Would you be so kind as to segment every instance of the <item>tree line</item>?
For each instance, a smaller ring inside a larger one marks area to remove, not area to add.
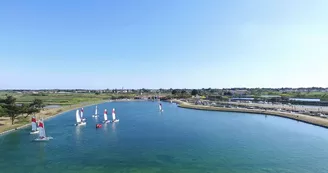
[[[16,99],[16,98],[12,96],[8,96],[4,99],[0,99],[0,116],[6,117],[10,117],[12,124],[14,124],[15,118],[16,120],[19,116],[23,116],[26,118],[30,115],[35,115],[35,114],[40,112],[45,106],[42,100],[38,99],[34,99],[31,103],[25,104],[17,104]]]

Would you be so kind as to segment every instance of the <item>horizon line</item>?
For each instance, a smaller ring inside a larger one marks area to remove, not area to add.
[[[44,88],[32,89],[21,88],[9,89],[0,89],[0,91],[5,91],[22,90],[140,90],[144,89],[149,90],[166,90],[177,89],[181,90],[186,89],[196,89],[200,90],[205,89],[222,89],[220,90],[227,89],[312,89],[316,88],[323,89],[328,89],[328,87],[318,87],[314,86],[312,87],[270,87],[239,87],[221,88],[213,88],[209,87],[205,88],[101,88],[97,89],[85,88],[60,88],[48,89]]]

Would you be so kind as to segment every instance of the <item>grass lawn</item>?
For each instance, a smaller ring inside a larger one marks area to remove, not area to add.
[[[0,98],[5,98],[6,94],[14,96],[17,100],[17,103],[29,103],[33,101],[35,99],[41,99],[47,105],[72,105],[86,102],[90,102],[102,100],[107,100],[112,99],[118,97],[127,96],[132,98],[135,95],[131,94],[97,94],[99,95],[92,93],[84,93],[54,94],[49,93],[39,94],[24,94],[16,93],[0,92]]]

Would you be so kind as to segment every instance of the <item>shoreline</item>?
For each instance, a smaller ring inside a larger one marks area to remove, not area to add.
[[[257,114],[268,115],[280,117],[298,121],[301,122],[317,126],[325,128],[328,128],[328,119],[324,119],[319,117],[315,117],[307,115],[295,113],[291,113],[274,111],[262,110],[257,109],[253,109],[237,108],[239,109],[233,108],[227,108],[219,107],[207,106],[190,104],[179,100],[174,100],[175,103],[179,104],[178,107],[182,108],[199,110],[210,111],[232,112],[246,113]]]

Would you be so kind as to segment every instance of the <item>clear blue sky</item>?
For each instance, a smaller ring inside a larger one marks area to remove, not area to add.
[[[48,1],[40,0],[8,0],[0,2],[0,89],[9,88],[122,88],[191,88],[258,87],[309,87],[313,86],[328,87],[328,0],[187,0],[105,0],[101,1],[59,0]]]

